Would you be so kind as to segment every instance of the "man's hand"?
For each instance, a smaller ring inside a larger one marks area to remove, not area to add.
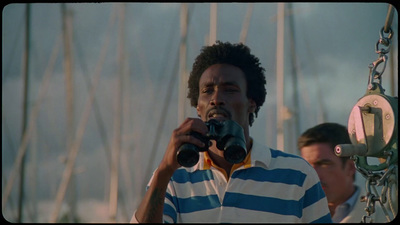
[[[167,148],[163,158],[153,176],[151,184],[137,210],[134,216],[138,222],[143,223],[143,222],[158,223],[162,223],[163,210],[165,195],[169,181],[176,169],[177,169],[181,166],[177,161],[176,155],[179,148],[183,143],[190,143],[204,148],[204,143],[198,139],[188,134],[194,131],[204,135],[208,132],[208,129],[204,122],[198,118],[187,118],[180,126],[173,131]]]
[[[196,145],[200,147],[204,147],[204,143],[200,140],[188,134],[191,132],[197,132],[203,135],[207,135],[208,129],[204,122],[198,118],[187,118],[180,126],[173,131],[167,149],[161,162],[158,169],[161,170],[169,171],[169,175],[170,173],[172,177],[173,172],[181,166],[177,161],[176,157],[177,151],[182,144],[186,143],[190,143]]]

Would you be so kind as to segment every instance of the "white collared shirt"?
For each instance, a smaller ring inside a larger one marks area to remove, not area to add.
[[[352,211],[360,193],[360,187],[359,189],[356,185],[355,187],[356,189],[352,196],[346,201],[339,205],[335,208],[335,213],[332,218],[332,221],[335,223],[339,223]]]

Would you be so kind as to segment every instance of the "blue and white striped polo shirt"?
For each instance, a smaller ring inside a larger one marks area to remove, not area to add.
[[[257,222],[267,223],[294,222],[309,223],[313,222],[318,223],[331,222],[326,198],[320,184],[319,179],[314,169],[304,160],[298,156],[285,153],[277,150],[273,150],[254,142],[247,162],[232,172],[229,180],[227,181],[224,174],[216,168],[208,165],[205,159],[204,153],[201,153],[199,163],[190,168],[180,167],[173,175],[168,185],[164,207],[164,222],[171,223],[202,222],[224,223]]]

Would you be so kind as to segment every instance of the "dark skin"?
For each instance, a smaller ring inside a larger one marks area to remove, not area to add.
[[[154,174],[153,180],[151,185],[147,191],[135,214],[136,218],[139,222],[162,223],[164,200],[168,183],[173,174],[180,166],[176,159],[176,153],[178,148],[184,143],[191,143],[203,148],[204,143],[194,137],[186,134],[192,131],[205,135],[208,131],[207,127],[204,122],[212,118],[220,121],[230,119],[235,121],[243,127],[246,141],[247,149],[251,148],[250,144],[249,129],[249,114],[254,112],[256,105],[252,99],[247,98],[247,85],[245,76],[239,68],[228,64],[216,64],[211,66],[203,72],[199,82],[199,97],[196,109],[200,118],[188,118],[177,128],[173,131],[167,148],[163,158]],[[233,165],[225,160],[223,155],[223,151],[218,150],[214,142],[208,152],[214,163],[225,170],[229,177],[231,169]]]

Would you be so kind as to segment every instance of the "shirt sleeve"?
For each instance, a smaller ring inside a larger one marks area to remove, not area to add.
[[[320,181],[316,172],[310,165],[307,169],[307,177],[304,184],[305,189],[305,193],[303,197],[303,214],[302,218],[303,222],[308,223],[332,223],[332,220],[330,214],[326,197],[321,185]]]
[[[174,182],[170,181],[167,188],[166,193],[163,212],[163,217],[164,223],[177,223],[177,202],[176,193],[174,190],[173,183]]]
[[[172,182],[170,181],[167,188],[166,195],[164,202],[163,217],[163,223],[176,223],[176,219],[177,215],[174,204],[174,197],[173,192],[174,194]],[[131,218],[130,223],[139,223],[135,215],[137,210],[137,208],[133,213],[133,214]],[[148,183],[146,187],[146,191],[148,190],[152,182],[154,175],[154,171],[153,174]]]

